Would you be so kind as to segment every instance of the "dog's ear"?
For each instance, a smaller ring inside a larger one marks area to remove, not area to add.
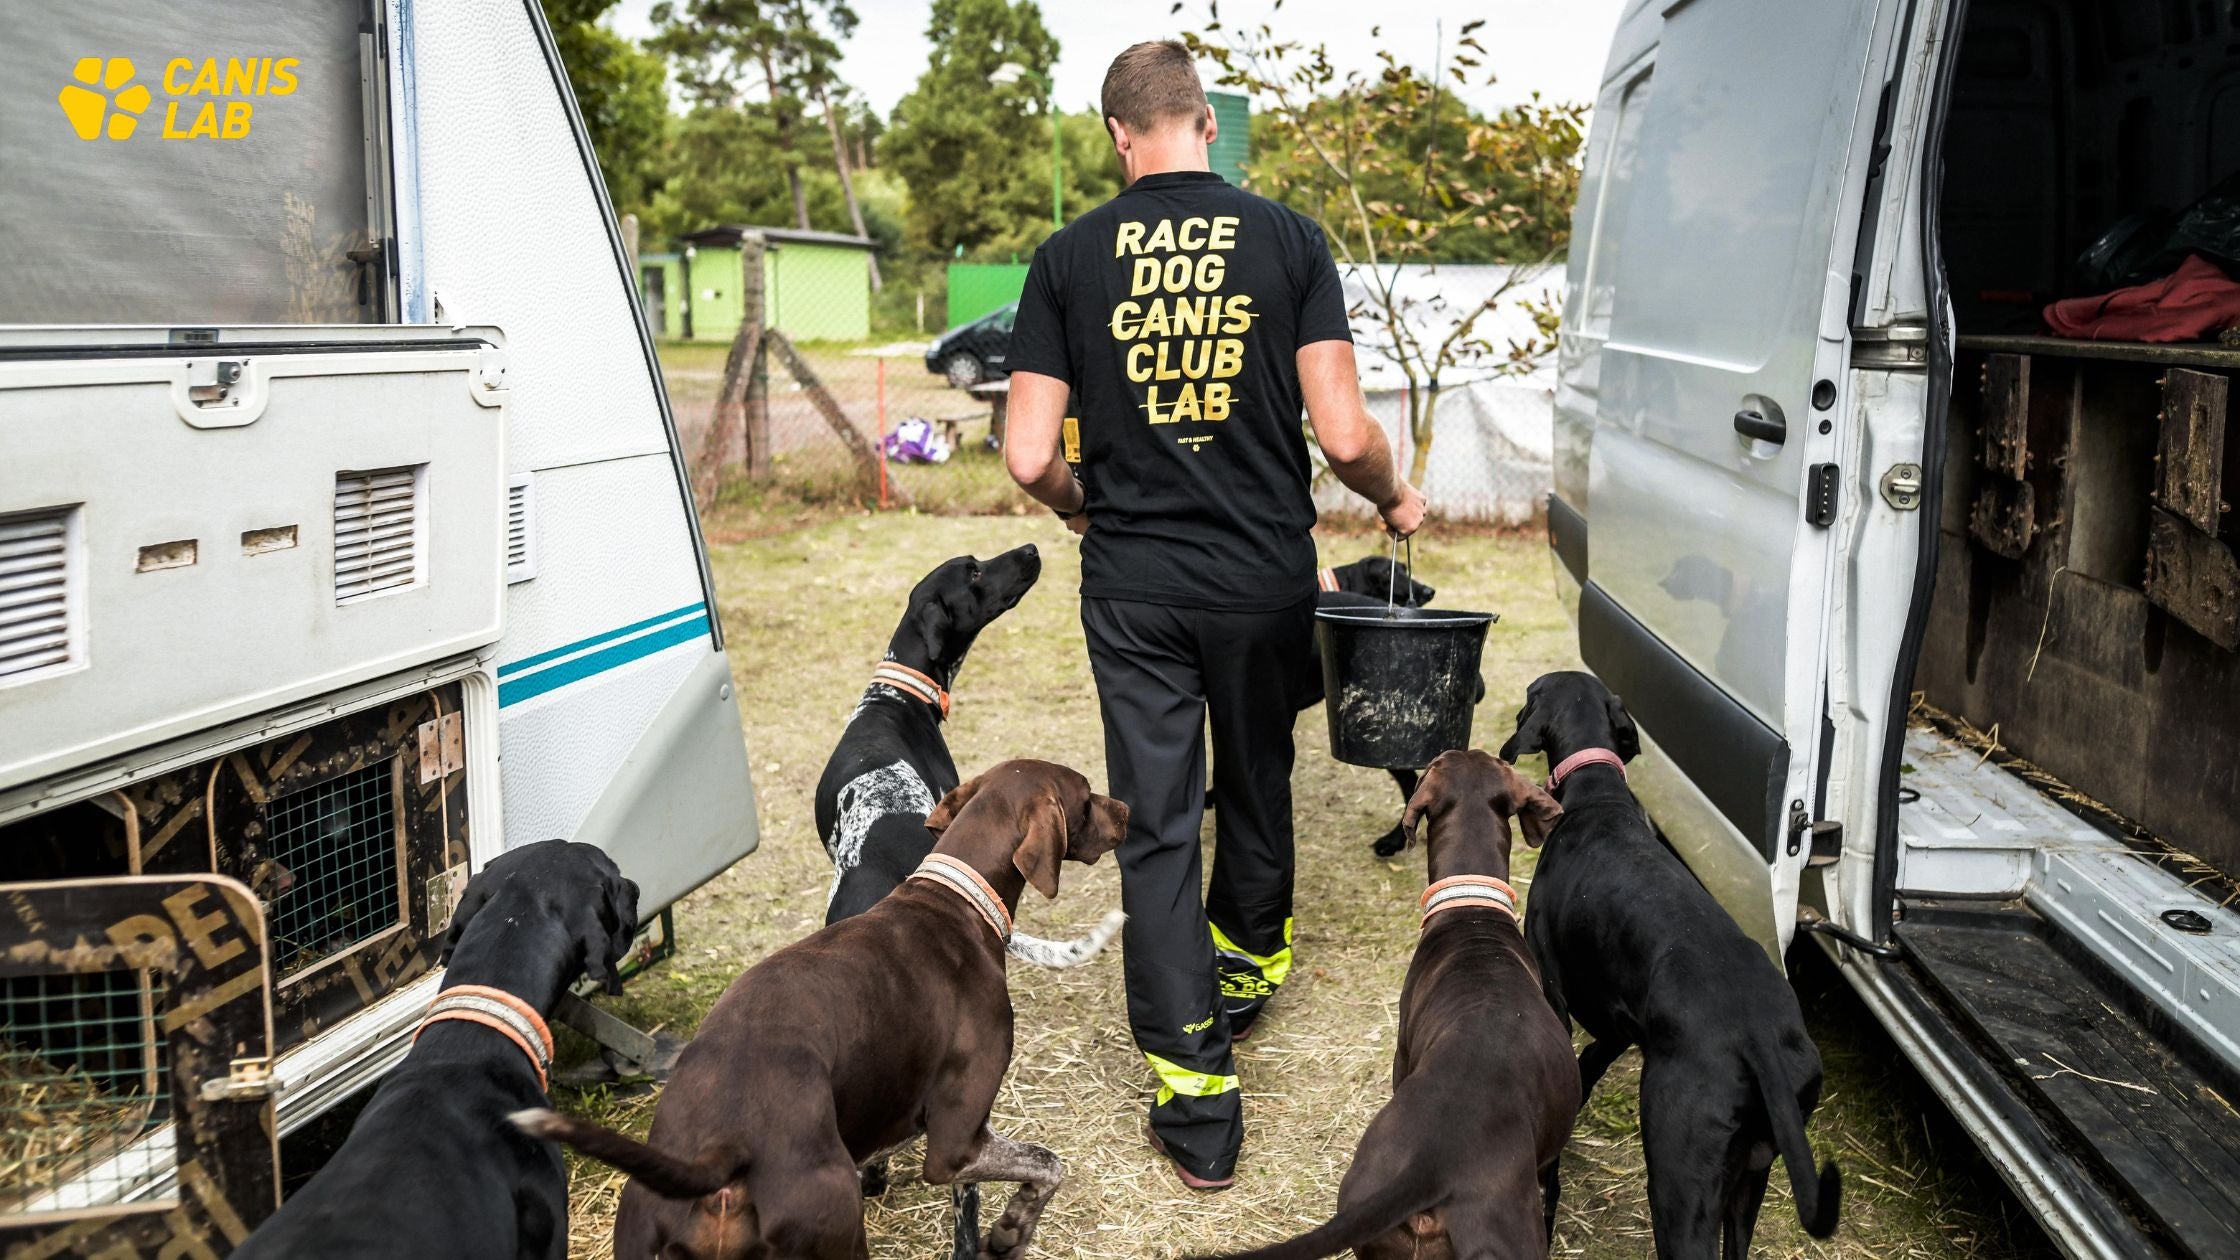
[[[1606,704],[1606,714],[1609,721],[1615,751],[1623,761],[1629,762],[1639,754],[1638,732],[1635,723],[1620,698],[1614,693],[1608,693]]]
[[[939,802],[925,821],[926,828],[938,838],[953,821],[956,815],[967,805],[982,786],[982,777],[977,776],[953,789]]]
[[[489,880],[478,878],[470,882],[460,902],[453,912],[439,955],[439,965],[447,966],[471,919],[490,899],[491,894]]]
[[[582,941],[586,975],[600,983],[609,995],[619,995],[623,990],[617,965],[627,953],[636,936],[638,927],[638,886],[614,868],[603,878],[597,930],[586,929]]]
[[[1125,839],[1130,808],[1124,803],[1107,796],[1091,793],[1088,798],[1083,827],[1069,837],[1067,859],[1093,865],[1103,854],[1114,851]]]
[[[1518,711],[1515,730],[1499,751],[1498,756],[1503,761],[1513,763],[1522,756],[1542,751],[1545,739],[1546,717],[1539,712],[1532,692],[1528,690],[1525,704]]]
[[[1422,818],[1447,790],[1438,763],[1448,755],[1442,754],[1423,774],[1415,791],[1407,802],[1400,824],[1406,843],[1411,846],[1417,841],[1417,828]]]
[[[1504,764],[1509,776],[1514,813],[1529,847],[1538,848],[1543,844],[1563,815],[1562,808],[1543,787]]]
[[[1047,899],[1055,899],[1059,885],[1059,866],[1068,854],[1068,828],[1064,806],[1055,793],[1046,788],[1037,794],[1024,811],[1024,830],[1013,856],[1013,864],[1024,879]]]

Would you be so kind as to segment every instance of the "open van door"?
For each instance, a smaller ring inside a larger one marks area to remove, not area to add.
[[[1829,527],[1838,512],[1836,457],[1853,246],[1879,87],[1868,75],[1905,2],[1800,5],[1783,0],[1683,0],[1664,9],[1652,54],[1613,70],[1625,78],[1618,136],[1638,135],[1605,170],[1598,226],[1617,223],[1620,240],[1590,240],[1588,291],[1612,293],[1588,470],[1593,548],[1578,615],[1583,660],[1623,697],[1646,737],[1633,782],[1669,840],[1740,922],[1777,956],[1789,933],[1821,774]]]

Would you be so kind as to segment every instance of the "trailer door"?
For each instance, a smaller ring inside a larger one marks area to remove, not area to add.
[[[1822,649],[1829,528],[1838,513],[1835,434],[1847,334],[1848,267],[1874,102],[1868,66],[1899,2],[1799,5],[1786,0],[1686,0],[1665,10],[1626,186],[1602,195],[1627,199],[1589,470],[1593,548],[1579,615],[1583,659],[1621,694],[1654,747],[1634,779],[1668,837],[1747,928],[1774,950],[1787,935],[1801,855],[1791,846],[1810,811],[1822,715]]]

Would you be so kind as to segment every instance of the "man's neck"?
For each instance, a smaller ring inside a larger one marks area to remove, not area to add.
[[[1178,127],[1172,132],[1134,139],[1125,165],[1130,184],[1151,175],[1182,172],[1210,172],[1209,148],[1202,136]]]

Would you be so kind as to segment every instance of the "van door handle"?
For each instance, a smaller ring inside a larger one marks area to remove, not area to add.
[[[1755,409],[1743,409],[1734,414],[1733,423],[1734,430],[1743,436],[1777,445],[1784,443],[1786,436],[1786,422],[1778,414],[1770,418]]]

